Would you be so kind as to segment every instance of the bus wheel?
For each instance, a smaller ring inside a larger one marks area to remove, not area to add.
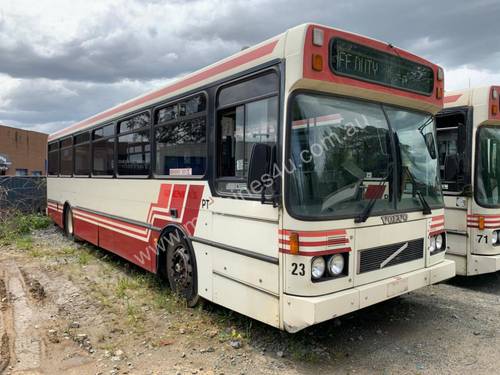
[[[188,306],[192,307],[196,306],[199,301],[199,297],[197,293],[196,278],[196,269],[193,252],[187,244],[182,240],[172,246],[169,246],[166,257],[167,269],[167,275],[172,291],[186,299]]]
[[[73,217],[72,210],[70,206],[67,206],[64,217],[64,230],[67,237],[72,240],[74,239],[74,232]]]

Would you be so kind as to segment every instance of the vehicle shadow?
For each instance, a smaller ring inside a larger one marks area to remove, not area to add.
[[[457,276],[454,278],[447,281],[446,283],[450,285],[462,288],[480,292],[492,294],[500,296],[500,272],[495,272],[497,273],[492,273],[474,276]]]

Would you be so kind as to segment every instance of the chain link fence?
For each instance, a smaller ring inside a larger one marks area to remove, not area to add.
[[[24,213],[44,213],[47,205],[47,184],[46,177],[22,176],[0,176],[0,217],[6,215],[6,213],[14,211]]]

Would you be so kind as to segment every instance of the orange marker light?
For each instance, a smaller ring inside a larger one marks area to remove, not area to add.
[[[478,227],[480,230],[484,230],[485,226],[485,218],[483,216],[479,216],[478,221]]]
[[[498,106],[497,104],[493,104],[491,108],[492,115],[496,116],[498,113]]]
[[[436,98],[438,99],[442,99],[443,97],[443,88],[438,87],[436,90]]]
[[[312,61],[312,66],[313,70],[318,71],[318,72],[323,70],[323,58],[321,55],[317,54],[313,54]]]
[[[290,237],[289,245],[290,247],[290,253],[293,254],[297,255],[299,252],[299,237],[298,233],[294,232],[292,232],[289,237]]]

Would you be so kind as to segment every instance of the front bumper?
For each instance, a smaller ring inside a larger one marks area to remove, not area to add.
[[[455,276],[455,265],[453,261],[446,260],[429,268],[422,269],[343,291],[327,295],[315,297],[304,297],[284,295],[283,320],[284,329],[291,333],[296,332],[307,327],[360,309],[409,292],[450,278]]]
[[[476,275],[496,272],[500,270],[500,255],[471,255],[467,266],[467,275]]]

